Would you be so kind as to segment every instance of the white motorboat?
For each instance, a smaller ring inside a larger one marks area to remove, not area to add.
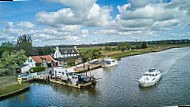
[[[157,84],[161,77],[161,75],[160,71],[159,71],[154,68],[150,68],[152,69],[147,70],[139,80],[140,81],[138,81],[140,86],[145,87],[152,86],[156,84]]]
[[[109,67],[113,66],[118,65],[118,61],[116,59],[108,58],[104,58],[102,65],[102,67]]]

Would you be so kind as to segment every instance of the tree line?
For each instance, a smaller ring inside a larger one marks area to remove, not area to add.
[[[143,49],[148,47],[148,43],[144,42],[140,42],[138,43],[133,44],[129,43],[120,43],[116,46],[115,47],[107,46],[106,45],[105,50],[110,51],[114,51],[118,50],[124,52],[125,50],[138,49]]]

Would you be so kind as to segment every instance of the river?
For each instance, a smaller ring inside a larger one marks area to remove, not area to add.
[[[118,66],[108,69],[99,68],[90,72],[98,78],[96,86],[79,89],[60,85],[56,84],[50,84],[34,83],[30,85],[30,90],[2,101],[0,101],[0,107],[12,107],[25,106],[29,107],[48,106],[93,106],[100,107],[104,106],[111,107],[121,106],[142,107],[152,107],[167,106],[186,105],[190,105],[190,57],[190,47],[183,48],[178,48],[166,50],[166,51],[150,53],[139,55],[126,57],[121,59]],[[161,71],[163,75],[161,81],[155,86],[147,88],[143,88],[138,86],[138,80],[147,69],[154,67]]]

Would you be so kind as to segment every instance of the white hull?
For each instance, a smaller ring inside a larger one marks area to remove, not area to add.
[[[161,74],[157,76],[155,80],[151,81],[147,81],[141,82],[139,80],[139,85],[143,87],[147,87],[152,86],[157,84],[161,78]]]
[[[118,63],[113,63],[115,64],[105,64],[101,66],[103,67],[110,67],[118,65]]]

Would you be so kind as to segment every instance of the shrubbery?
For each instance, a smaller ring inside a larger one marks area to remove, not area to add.
[[[35,63],[36,66],[39,67],[43,64],[41,63]]]
[[[45,67],[31,67],[33,68],[29,69],[35,73],[36,72],[40,72],[45,70]]]
[[[75,60],[74,59],[72,60],[67,60],[67,65],[70,66],[74,66],[75,64]]]

